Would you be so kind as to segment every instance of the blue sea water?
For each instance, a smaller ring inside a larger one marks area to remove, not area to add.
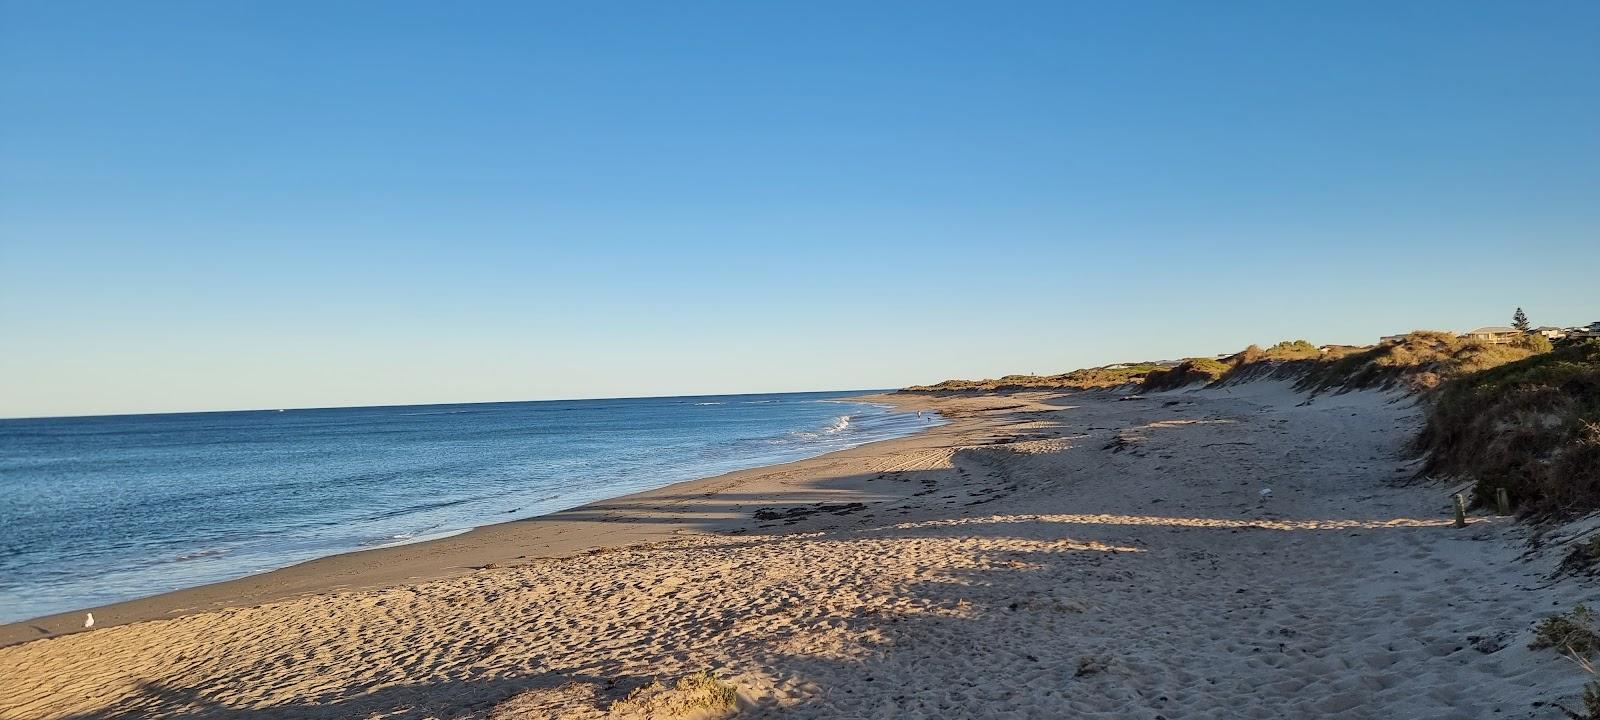
[[[0,420],[0,623],[248,575],[305,560],[357,549],[445,536],[485,524],[529,517],[689,479],[799,459],[918,431],[937,421],[850,399],[848,393],[778,394]]]

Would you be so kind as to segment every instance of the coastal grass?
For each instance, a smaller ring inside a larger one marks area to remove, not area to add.
[[[1422,330],[1410,333],[1394,341],[1372,346],[1331,345],[1318,347],[1303,339],[1281,341],[1263,349],[1255,344],[1226,357],[1192,357],[1179,362],[1135,362],[1080,369],[1053,375],[1009,375],[994,379],[972,380],[951,379],[936,384],[907,387],[903,392],[1004,392],[1059,389],[1097,389],[1132,386],[1149,391],[1167,390],[1193,385],[1225,385],[1267,378],[1281,378],[1295,381],[1297,389],[1314,393],[1372,388],[1426,390],[1467,375],[1551,351],[1550,340],[1532,333],[1508,343],[1498,344],[1460,337],[1452,333]]]
[[[1571,611],[1550,616],[1541,621],[1535,629],[1535,635],[1528,648],[1535,650],[1551,648],[1574,657],[1587,659],[1600,649],[1600,630],[1595,613],[1582,604],[1577,604]]]
[[[1146,375],[1141,384],[1141,389],[1151,391],[1174,389],[1196,384],[1209,384],[1219,380],[1232,370],[1233,365],[1218,359],[1206,357],[1187,358],[1172,368],[1155,370]]]
[[[1054,375],[1009,375],[994,379],[974,380],[953,379],[930,385],[913,386],[906,388],[904,392],[1008,392],[1026,390],[1069,389],[1095,389],[1115,387],[1140,383],[1151,372],[1167,368],[1167,363],[1143,362],[1080,369]]]
[[[1412,390],[1426,390],[1461,377],[1551,351],[1552,347],[1548,339],[1537,335],[1526,335],[1509,344],[1495,344],[1459,337],[1452,333],[1433,331],[1414,331],[1395,341],[1343,354],[1308,366],[1298,385],[1299,389],[1315,393],[1324,391],[1403,387]]]
[[[1304,340],[1286,340],[1264,348],[1253,345],[1224,358],[1194,357],[1178,362],[1124,363],[1045,376],[1012,375],[986,381],[949,380],[935,385],[907,388],[908,392],[1005,392],[1021,390],[1131,387],[1152,392],[1192,386],[1222,386],[1269,378],[1291,380],[1296,389],[1312,394],[1368,389],[1400,389],[1421,394],[1426,426],[1411,447],[1426,459],[1422,475],[1460,477],[1475,482],[1474,505],[1491,505],[1502,488],[1522,514],[1565,516],[1600,509],[1600,339],[1566,341],[1556,348],[1542,335],[1527,333],[1505,343],[1492,343],[1447,332],[1419,330],[1374,346],[1315,346]]]
[[[1570,718],[1576,718],[1580,720],[1600,720],[1600,673],[1588,658],[1574,654],[1568,654],[1590,678],[1596,678],[1585,683],[1580,696],[1584,711],[1583,716],[1558,705]]]
[[[1302,339],[1281,341],[1264,350],[1255,345],[1251,345],[1233,357],[1234,365],[1265,361],[1284,361],[1313,360],[1321,358],[1323,352],[1308,341]]]
[[[1462,477],[1474,481],[1475,504],[1488,505],[1502,488],[1522,514],[1567,516],[1600,509],[1600,340],[1588,340],[1467,374],[1442,385],[1428,397],[1426,422],[1413,447],[1426,456],[1424,474]]]

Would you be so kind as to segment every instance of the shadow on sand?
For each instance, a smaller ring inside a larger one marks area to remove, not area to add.
[[[1072,514],[990,515],[982,505],[1004,498],[1059,497],[1073,477],[1013,476],[1011,442],[955,451],[951,468],[873,473],[844,479],[840,483],[886,484],[897,488],[858,502],[840,503],[826,498],[799,505],[771,506],[755,495],[721,494],[713,504],[701,495],[664,496],[656,518],[627,517],[627,521],[687,524],[701,532],[723,532],[726,518],[769,517],[738,533],[750,545],[773,542],[791,532],[822,532],[825,539],[845,540],[864,535],[887,541],[933,538],[1027,538],[1115,545],[1115,550],[1079,546],[1030,551],[1028,557],[994,557],[980,569],[956,570],[946,574],[973,588],[1005,588],[1021,573],[1039,572],[1040,566],[1133,573],[1152,544],[1166,542],[1202,548],[1244,531],[1267,535],[1335,532],[1353,542],[1401,527],[1431,526],[1436,520],[1406,521],[1397,526],[1384,519],[1307,518],[1286,522],[1270,520],[1248,511],[1197,517],[1134,513],[1122,498],[1075,496],[1061,502]],[[216,677],[203,677],[184,685],[146,682],[116,709],[70,716],[72,720],[102,720],[161,717],[200,720],[379,717],[409,720],[488,717],[496,705],[524,692],[553,690],[575,682],[600,688],[594,699],[601,708],[649,679],[630,674],[614,661],[587,660],[546,669],[538,667],[541,658],[529,658],[526,675],[499,669],[490,674],[414,684],[350,688],[271,707],[243,709],[227,706]],[[876,676],[880,665],[913,663],[929,650],[908,640],[948,632],[948,624],[1026,612],[1016,599],[997,592],[963,595],[964,615],[878,617],[868,614],[831,619],[845,636],[868,638],[889,621],[895,631],[866,648],[865,660],[788,655],[774,650],[769,638],[722,634],[717,653],[753,664],[779,681],[802,683],[814,677],[852,677],[861,682],[906,682],[902,695],[908,705],[917,693],[961,691],[913,686],[916,678]],[[1027,655],[1040,674],[1070,690],[1083,668],[1046,647]],[[953,602],[951,582],[909,582],[896,590],[913,602],[939,607]],[[560,519],[612,520],[605,503],[566,513]],[[1111,452],[1101,436],[1070,451],[1094,455],[1095,463]],[[1057,424],[1035,437],[1062,437],[1086,431]],[[835,708],[848,687],[824,688],[822,698]],[[1182,433],[1184,425],[1151,425],[1153,418],[1137,429]],[[1016,414],[1019,421],[1037,424],[1050,415],[1034,411]],[[693,503],[691,511],[673,513],[675,500]],[[975,661],[998,649],[973,647]],[[1162,527],[1164,534],[1139,534],[1138,527]],[[1206,567],[1200,562],[1195,571],[1202,584]],[[768,709],[756,707],[747,716],[763,716]],[[806,710],[790,703],[783,714]],[[915,512],[928,520],[902,520]],[[650,552],[675,552],[669,544]]]

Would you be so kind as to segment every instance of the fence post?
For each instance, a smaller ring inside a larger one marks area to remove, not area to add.
[[[1465,507],[1465,500],[1462,494],[1458,493],[1453,495],[1454,515],[1454,527],[1458,528],[1462,528],[1466,526]]]
[[[1506,489],[1502,487],[1497,489],[1497,506],[1498,514],[1502,516],[1508,516],[1512,514],[1511,509],[1511,505],[1508,493]]]

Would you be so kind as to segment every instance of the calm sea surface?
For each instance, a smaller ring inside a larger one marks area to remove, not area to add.
[[[444,536],[485,524],[538,515],[697,477],[809,457],[871,441],[907,435],[938,421],[850,400],[847,393],[785,394],[209,413],[51,419],[0,420],[0,623],[242,576],[344,551]]]

